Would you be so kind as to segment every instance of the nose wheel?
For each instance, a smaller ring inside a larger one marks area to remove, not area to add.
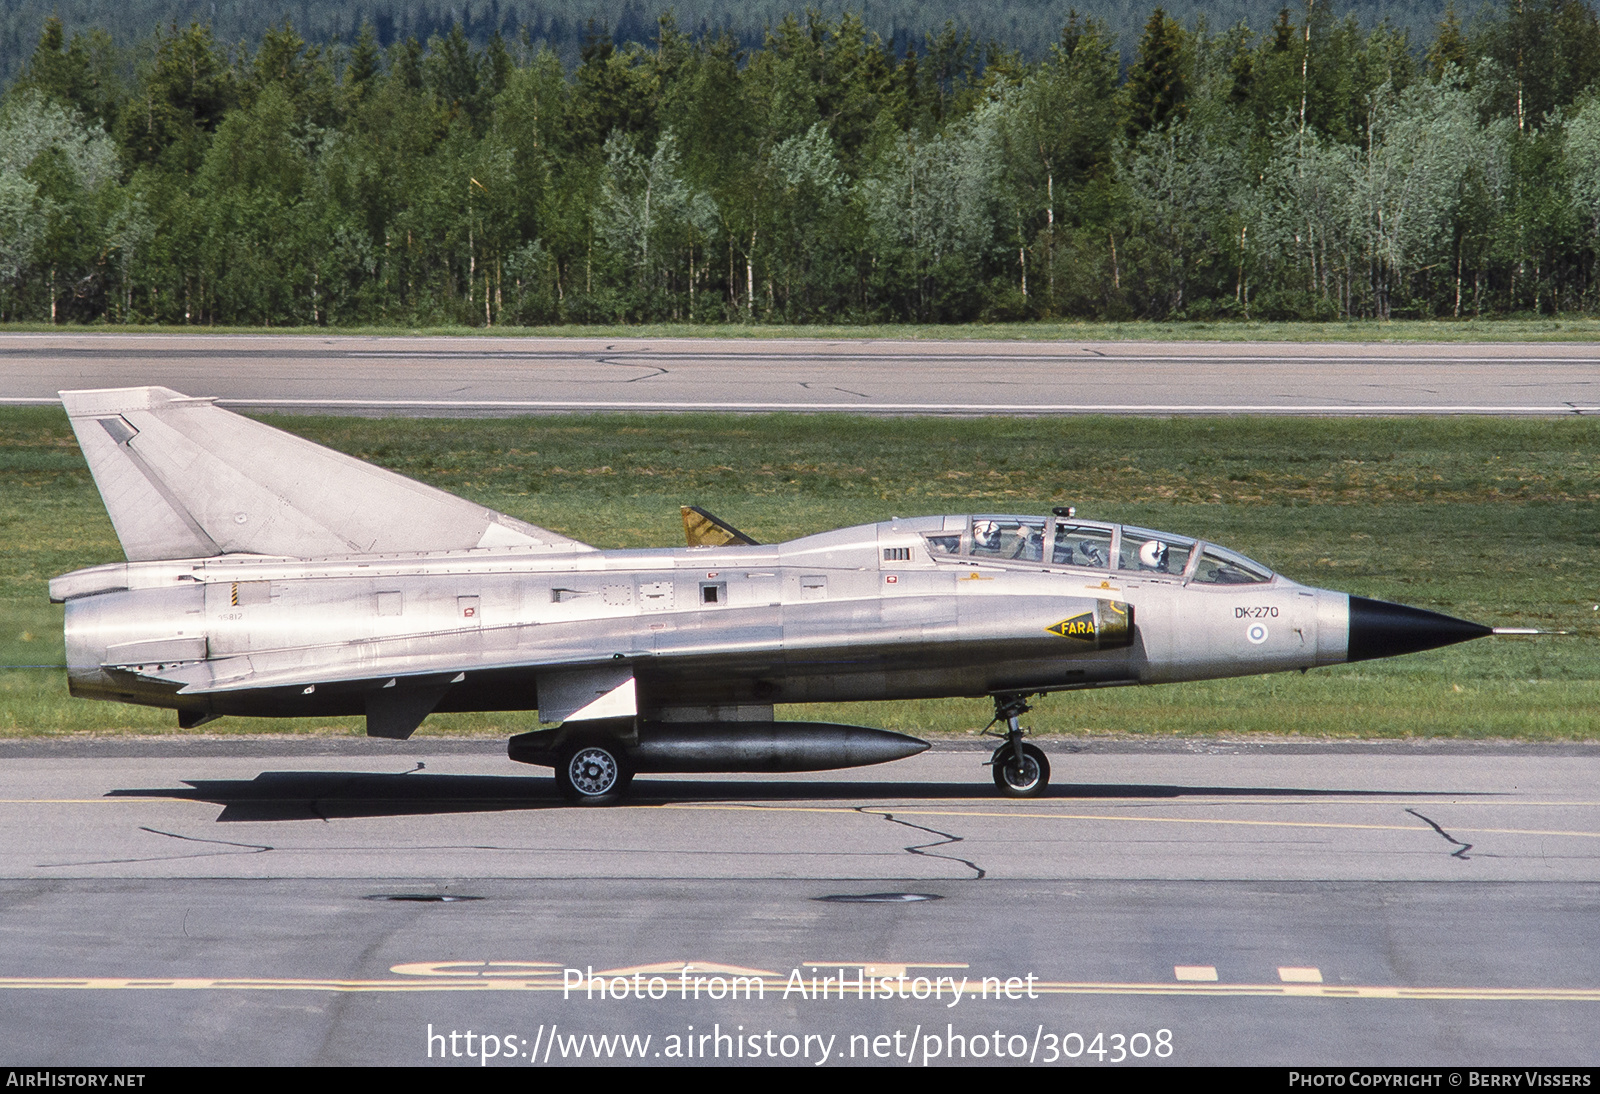
[[[1006,741],[995,750],[989,762],[997,788],[1006,796],[1016,798],[1030,798],[1041,795],[1050,780],[1050,765],[1043,751],[1036,746],[1022,742],[1024,731],[1020,725],[1020,716],[1031,709],[1024,695],[1001,696],[997,695],[995,699],[995,717],[990,726],[1003,722],[1007,724]]]
[[[1026,798],[1038,796],[1047,785],[1050,777],[1050,764],[1042,750],[1031,744],[1021,744],[1022,757],[1018,760],[1015,747],[1008,742],[997,749],[991,761],[994,780],[1001,793],[1009,797]]]

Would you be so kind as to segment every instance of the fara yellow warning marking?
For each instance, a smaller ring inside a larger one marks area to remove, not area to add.
[[[1046,628],[1046,632],[1064,638],[1093,642],[1096,637],[1095,619],[1092,612],[1086,612],[1079,615],[1062,620]]]

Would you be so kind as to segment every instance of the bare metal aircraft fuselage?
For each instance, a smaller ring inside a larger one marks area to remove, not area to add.
[[[404,739],[432,712],[536,709],[549,728],[512,739],[512,758],[554,766],[565,791],[580,799],[609,799],[634,771],[808,770],[896,759],[927,747],[912,737],[859,727],[774,721],[773,704],[987,695],[1010,732],[994,756],[996,781],[1008,794],[1037,793],[1049,778],[1044,753],[1022,742],[1018,720],[1030,695],[1070,689],[1173,682],[1304,669],[1440,646],[1489,633],[1489,628],[1420,610],[1302,586],[1224,548],[1184,536],[1076,518],[1075,513],[918,517],[850,528],[764,546],[700,513],[717,546],[604,551],[509,518],[162,388],[66,393],[63,400],[131,561],[76,571],[51,582],[51,598],[65,603],[69,680],[73,695],[173,708],[187,727],[224,715],[288,716],[365,715],[371,735]]]
[[[929,554],[929,534],[966,534],[967,517],[912,518],[836,531],[779,545],[523,555],[504,547],[437,556],[280,560],[241,556],[94,567],[57,579],[52,593],[67,604],[66,633],[73,695],[175,708],[193,715],[365,715],[374,678],[404,678],[407,688],[444,686],[436,711],[546,709],[554,722],[567,712],[540,696],[539,681],[577,670],[626,667],[638,682],[641,713],[831,701],[973,696],[1245,675],[1342,663],[1347,655],[1349,597],[1276,577],[1257,585],[1186,586],[1183,576]]]

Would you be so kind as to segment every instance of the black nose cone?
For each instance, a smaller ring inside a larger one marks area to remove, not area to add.
[[[1493,628],[1426,610],[1351,595],[1349,599],[1349,636],[1347,661],[1351,662],[1398,655],[1441,647],[1489,635]]]

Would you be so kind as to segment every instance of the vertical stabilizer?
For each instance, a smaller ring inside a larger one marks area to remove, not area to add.
[[[191,398],[161,386],[61,392],[61,399],[129,561],[203,557],[239,552],[306,558],[375,553],[441,551],[510,546],[587,551],[586,545],[220,408],[207,398]]]

